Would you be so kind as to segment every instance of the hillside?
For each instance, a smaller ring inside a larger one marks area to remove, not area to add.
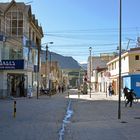
[[[51,52],[51,61],[58,61],[59,64],[62,69],[80,69],[80,66],[78,62],[74,59],[72,57],[64,56],[61,55],[53,52]],[[45,55],[46,57],[45,52],[42,52],[41,59],[42,57],[42,61],[45,61]],[[48,56],[48,60],[50,60],[50,52],[48,53],[49,55]]]

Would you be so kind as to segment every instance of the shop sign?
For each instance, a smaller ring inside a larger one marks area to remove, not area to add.
[[[9,70],[20,69],[24,69],[24,60],[3,60],[1,61],[0,62],[0,70]]]

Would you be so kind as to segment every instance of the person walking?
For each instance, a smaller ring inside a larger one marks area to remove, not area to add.
[[[128,88],[125,86],[123,90],[124,95],[124,99],[125,99],[128,93]]]
[[[126,99],[128,100],[125,102],[125,107],[127,107],[128,104],[129,104],[129,107],[132,107],[133,99],[134,99],[135,93],[134,93],[133,89],[130,90],[130,92],[127,92],[127,94],[126,94]],[[130,104],[129,103],[130,103]]]

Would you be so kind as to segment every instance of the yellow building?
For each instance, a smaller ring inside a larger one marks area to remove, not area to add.
[[[129,50],[130,51],[124,52],[121,56],[121,73],[122,77],[128,75],[140,74],[140,48],[133,48]],[[111,82],[115,93],[116,94],[118,94],[119,82],[119,57],[117,57],[107,63],[109,74],[110,72],[110,84]]]

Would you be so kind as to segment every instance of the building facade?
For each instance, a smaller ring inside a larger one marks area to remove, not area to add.
[[[40,55],[41,43],[41,39],[43,35],[42,27],[38,25],[38,21],[32,13],[31,6],[27,5],[22,2],[16,2],[13,0],[11,2],[7,3],[0,3],[0,78],[4,80],[0,80],[0,97],[3,98],[10,96],[19,97],[28,95],[27,94],[27,90],[29,85],[32,86],[35,91],[36,91],[37,84],[39,80],[40,76],[39,77]]]
[[[124,78],[131,77],[140,77],[140,48],[133,48],[129,50],[130,51],[124,52],[121,56],[121,69],[122,83],[122,87],[120,88],[124,88],[124,87],[129,85],[129,89],[130,88],[134,87],[131,82],[132,81],[128,81],[127,83],[127,79]],[[108,67],[108,70],[110,74],[110,83],[112,83],[113,88],[115,92],[115,94],[118,94],[119,90],[119,57],[116,57],[116,58],[107,63]],[[136,80],[138,81],[135,81],[135,85],[139,86],[139,90],[140,92],[140,87],[138,83],[140,83],[140,80]]]
[[[108,81],[107,66],[107,62],[109,62],[113,57],[114,59],[114,54],[110,53],[112,54],[101,53],[103,54],[100,54],[100,56],[92,56],[92,59],[89,58],[88,61],[87,70],[88,80],[90,76],[90,61],[92,61],[91,66],[91,86],[92,90],[96,92],[101,91],[99,92],[104,92],[108,91],[105,89],[107,89]]]

